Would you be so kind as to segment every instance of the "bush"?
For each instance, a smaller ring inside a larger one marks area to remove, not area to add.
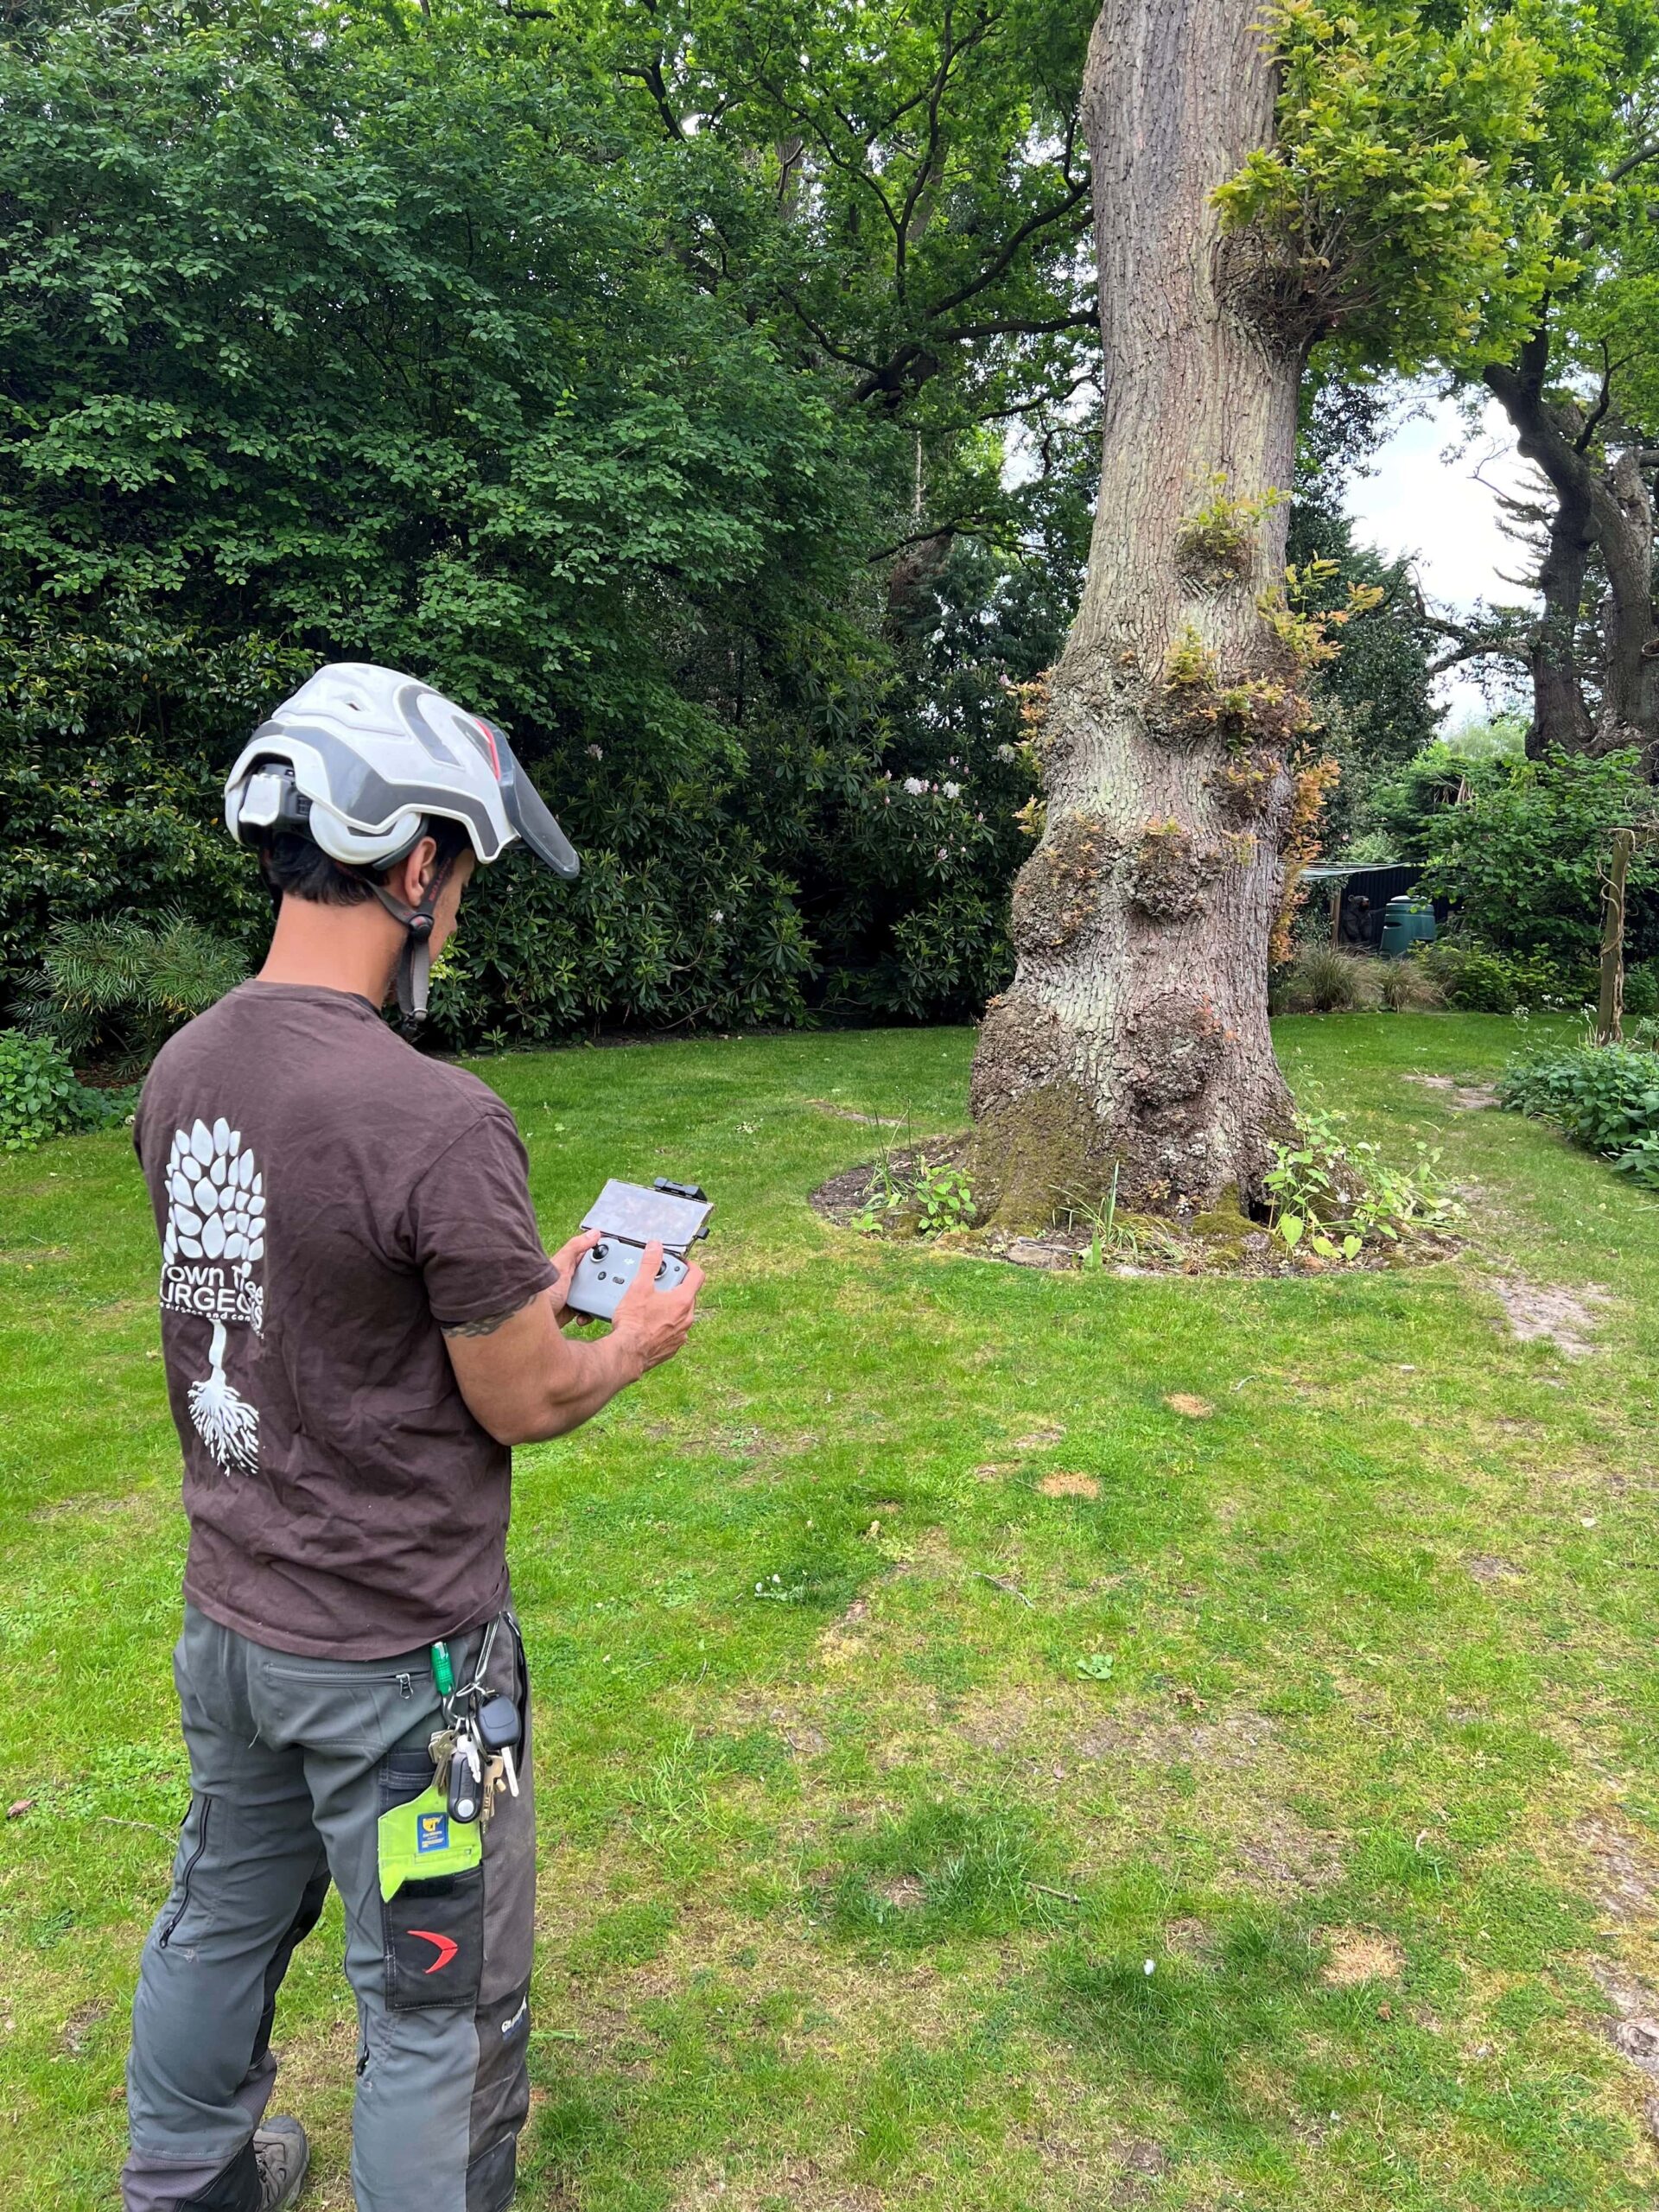
[[[134,915],[60,924],[48,938],[43,968],[23,994],[29,1027],[79,1057],[106,1056],[127,1066],[146,1065],[169,1034],[246,978],[247,964],[239,948],[175,910],[148,924]]]
[[[98,1092],[81,1086],[57,1040],[14,1029],[0,1032],[0,1148],[9,1152],[32,1151],[48,1138],[118,1121],[130,1109],[130,1096],[125,1092]]]
[[[1613,826],[1649,823],[1654,817],[1655,794],[1640,773],[1638,755],[1632,750],[1597,758],[1554,753],[1543,761],[1502,760],[1461,763],[1460,796],[1427,816],[1421,889],[1450,900],[1466,931],[1481,943],[1548,966],[1564,978],[1594,963],[1599,945],[1601,882]],[[1629,930],[1631,957],[1641,958],[1656,948],[1643,940],[1653,927],[1649,891],[1659,877],[1653,855],[1639,842],[1630,867]]]
[[[1318,1013],[1350,1012],[1374,1007],[1378,1002],[1379,987],[1376,971],[1379,963],[1363,957],[1344,952],[1326,944],[1310,944],[1301,946],[1276,982],[1274,994],[1276,1011],[1286,1013]]]
[[[1635,1045],[1600,1046],[1584,1042],[1531,1054],[1510,1065],[1500,1079],[1497,1094],[1503,1105],[1552,1124],[1573,1141],[1611,1159],[1614,1166],[1649,1187],[1659,1187],[1659,1053]]]
[[[1564,964],[1548,956],[1500,950],[1471,935],[1458,931],[1414,953],[1408,964],[1440,992],[1442,1001],[1462,1012],[1510,1013],[1536,1006],[1573,1009],[1596,995],[1595,970],[1581,963]]]

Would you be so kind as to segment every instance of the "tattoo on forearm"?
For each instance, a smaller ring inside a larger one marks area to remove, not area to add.
[[[533,1300],[533,1297],[524,1299],[515,1305],[497,1313],[460,1324],[442,1325],[442,1332],[446,1338],[477,1338],[492,1334]]]

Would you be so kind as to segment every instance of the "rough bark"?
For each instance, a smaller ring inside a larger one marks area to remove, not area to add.
[[[1653,588],[1655,528],[1652,499],[1635,454],[1627,448],[1618,453],[1595,484],[1595,513],[1608,590],[1600,612],[1602,650],[1601,709],[1595,738],[1596,750],[1606,751],[1634,745],[1641,747],[1649,776],[1654,776],[1659,745],[1659,626],[1656,626]]]
[[[1591,467],[1553,414],[1542,394],[1548,340],[1540,335],[1524,349],[1520,365],[1491,364],[1484,377],[1516,431],[1519,452],[1543,473],[1554,496],[1544,556],[1535,579],[1544,606],[1529,641],[1529,666],[1533,687],[1534,710],[1527,751],[1536,759],[1557,746],[1570,752],[1588,749],[1594,730],[1585,699],[1578,662],[1578,640],[1589,561],[1595,541]]]
[[[1515,365],[1488,364],[1484,377],[1516,431],[1518,450],[1545,476],[1553,497],[1545,553],[1535,580],[1545,603],[1529,644],[1535,707],[1527,751],[1536,759],[1551,749],[1602,752],[1629,746],[1641,747],[1651,776],[1659,753],[1659,632],[1653,597],[1654,518],[1651,498],[1636,454],[1626,447],[1608,456],[1594,443],[1595,423],[1575,402],[1547,397],[1548,333],[1541,327]],[[1599,613],[1599,664],[1593,672],[1600,703],[1593,716],[1586,702],[1580,655],[1587,575],[1592,556],[1599,556],[1608,583]]]
[[[1249,501],[1291,486],[1300,372],[1312,334],[1285,259],[1249,233],[1223,238],[1210,195],[1271,132],[1276,80],[1262,39],[1260,0],[1104,0],[1086,63],[1082,109],[1092,166],[1105,400],[1102,478],[1084,594],[1053,679],[1042,738],[1047,829],[1014,889],[1015,979],[987,1011],[973,1071],[976,1192],[1001,1225],[1032,1224],[1117,1187],[1120,1205],[1211,1206],[1230,1188],[1253,1198],[1292,1105],[1272,1053],[1267,1009],[1268,941],[1283,880],[1281,853],[1293,787],[1282,728],[1217,727],[1192,711],[1198,693],[1171,683],[1172,654],[1201,652],[1221,684],[1281,676],[1257,596],[1282,578],[1285,509],[1268,506],[1217,557],[1195,558],[1191,520],[1224,473],[1228,497]]]

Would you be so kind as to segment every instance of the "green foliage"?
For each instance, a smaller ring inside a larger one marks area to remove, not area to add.
[[[33,1151],[50,1137],[102,1126],[124,1117],[130,1109],[130,1094],[92,1090],[79,1084],[61,1046],[52,1038],[11,1029],[0,1032],[0,1149],[9,1153]]]
[[[1260,233],[1282,253],[1301,297],[1294,306],[1317,332],[1334,329],[1348,358],[1413,372],[1427,358],[1475,363],[1519,346],[1530,333],[1539,295],[1571,271],[1557,252],[1566,208],[1564,199],[1533,189],[1525,153],[1542,130],[1542,96],[1552,56],[1524,13],[1498,15],[1473,6],[1428,10],[1411,0],[1379,0],[1340,12],[1318,0],[1274,0],[1265,17],[1282,70],[1274,143],[1255,150],[1215,197],[1229,229]]]
[[[1434,640],[1423,621],[1407,563],[1389,561],[1354,542],[1352,525],[1339,506],[1342,471],[1328,465],[1322,477],[1300,474],[1288,532],[1287,556],[1306,580],[1306,601],[1314,613],[1345,612],[1355,587],[1381,594],[1344,624],[1339,654],[1319,669],[1310,686],[1319,750],[1338,761],[1340,777],[1326,804],[1320,827],[1325,849],[1355,856],[1354,840],[1368,820],[1371,796],[1377,784],[1434,740],[1437,721],[1429,665]],[[1393,860],[1396,853],[1383,849],[1372,857]]]
[[[1573,1141],[1610,1158],[1616,1168],[1648,1187],[1659,1188],[1659,1056],[1649,1047],[1583,1043],[1549,1046],[1516,1058],[1503,1071],[1497,1088],[1503,1105],[1552,1124]]]
[[[1587,963],[1564,963],[1549,952],[1529,954],[1494,947],[1465,929],[1456,929],[1428,945],[1417,947],[1399,966],[1424,975],[1449,1006],[1464,1012],[1514,1014],[1542,1008],[1573,1009],[1596,994],[1595,969]]]
[[[807,357],[831,370],[853,403],[888,418],[905,414],[925,442],[927,520],[977,507],[1007,513],[994,454],[947,433],[993,420],[1010,404],[1045,403],[1045,421],[1056,421],[1080,377],[1094,334],[1092,274],[1078,247],[1089,227],[1088,178],[1077,126],[1084,58],[1095,11],[1090,0],[1020,0],[963,11],[950,0],[864,0],[853,30],[844,12],[816,0],[587,0],[563,8],[560,32],[617,74],[639,116],[678,169],[706,175],[724,159],[727,182],[705,236],[703,281],[737,288]]]
[[[1449,898],[1463,925],[1490,944],[1551,962],[1564,971],[1580,969],[1596,957],[1600,935],[1600,877],[1613,826],[1644,824],[1656,817],[1656,799],[1633,752],[1596,757],[1556,753],[1545,761],[1497,760],[1484,764],[1456,764],[1462,798],[1429,810],[1422,821],[1423,890]],[[1638,897],[1659,880],[1659,861],[1639,845],[1630,868],[1630,890]]]
[[[918,194],[904,313],[881,320],[882,265],[853,209],[927,164],[900,121],[848,199],[819,140],[796,163],[798,199],[776,194],[779,100],[807,99],[833,133],[830,65],[887,79],[827,24],[769,45],[758,19],[700,17],[697,54],[734,73],[715,128],[682,138],[590,63],[624,65],[625,11],[564,29],[465,10],[421,16],[239,4],[204,24],[158,0],[117,13],[15,11],[0,31],[0,187],[8,205],[7,378],[0,410],[0,984],[14,992],[41,960],[48,923],[172,905],[257,957],[270,912],[252,867],[219,829],[219,781],[250,728],[322,658],[368,658],[412,668],[502,720],[585,856],[584,882],[569,896],[509,866],[475,885],[458,957],[435,996],[440,1042],[544,1039],[605,1024],[794,1022],[824,1000],[909,1017],[974,1011],[1009,972],[1005,895],[1033,784],[1008,689],[1052,661],[1074,602],[1087,526],[1088,432],[1060,422],[1045,450],[1064,457],[1016,498],[1000,491],[1000,440],[963,414],[1070,386],[1074,333],[946,341],[947,299],[978,268],[984,312],[1041,320],[1082,291],[1072,250],[1086,200],[1030,136],[1033,55],[1059,93],[1088,23],[1047,18],[951,47],[940,116],[949,194]],[[848,347],[906,345],[912,310],[938,342],[868,406],[855,397]],[[893,556],[924,491],[946,555],[898,601]],[[895,67],[936,70],[954,35],[947,15],[893,26]],[[818,74],[779,89],[766,58],[811,50]],[[840,334],[821,347],[802,323],[838,302]],[[1046,217],[1005,258],[988,233]],[[902,433],[893,416],[926,388],[928,416]]]
[[[1345,1136],[1346,1116],[1303,1106],[1295,1142],[1274,1146],[1274,1164],[1263,1176],[1272,1210],[1272,1230],[1290,1250],[1303,1243],[1325,1261],[1350,1262],[1379,1244],[1395,1244],[1418,1231],[1450,1229],[1465,1212],[1440,1173],[1440,1150],[1418,1141],[1414,1164],[1404,1169],[1389,1164],[1375,1143]]]
[[[949,1230],[969,1227],[975,1219],[976,1208],[969,1174],[953,1160],[929,1160],[925,1151],[911,1155],[887,1154],[876,1166],[868,1198],[853,1224],[868,1235],[899,1222],[918,1236],[935,1236]]]
[[[169,1034],[245,979],[248,969],[239,949],[173,909],[150,921],[132,914],[60,923],[48,935],[41,972],[23,998],[32,1028],[52,1035],[75,1057],[113,1057],[130,1065],[146,1064]]]

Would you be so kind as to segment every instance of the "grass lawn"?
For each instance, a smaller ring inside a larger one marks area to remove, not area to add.
[[[519,1114],[549,1243],[566,1234],[606,1173],[695,1175],[719,1200],[707,1315],[691,1349],[570,1440],[519,1454],[512,1561],[537,1689],[542,1942],[524,2204],[578,2212],[858,2212],[928,2208],[1625,2208],[1659,2202],[1644,2074],[1614,2047],[1619,2012],[1658,2011],[1659,1784],[1654,1657],[1659,1599],[1651,1445],[1659,1316],[1659,1206],[1535,1126],[1405,1080],[1407,1071],[1486,1077],[1514,1040],[1498,1018],[1361,1016],[1278,1025],[1289,1076],[1397,1152],[1432,1139],[1475,1197],[1465,1257],[1420,1270],[1266,1281],[1052,1276],[836,1231],[809,1211],[809,1191],[874,1148],[854,1114],[910,1115],[918,1133],[959,1125],[971,1039],[965,1032],[891,1033],[505,1057],[482,1071]],[[0,2200],[66,2212],[112,2202],[130,1986],[186,1796],[168,1666],[184,1532],[156,1344],[153,1230],[124,1139],[100,1135],[0,1163],[0,1389],[4,1414],[4,1792],[34,1805],[0,1833]],[[285,2088],[318,2145],[309,2205],[343,2208],[354,2029],[334,1909],[290,1974],[279,2025]],[[1606,1290],[1588,1357],[1507,1332],[1495,1279]]]

